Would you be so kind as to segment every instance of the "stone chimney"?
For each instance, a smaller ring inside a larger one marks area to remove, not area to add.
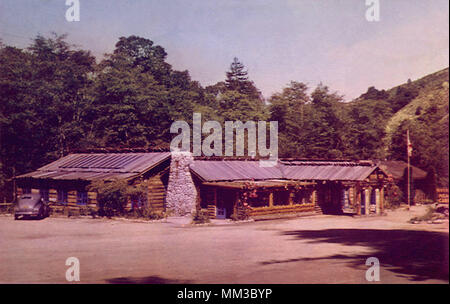
[[[191,214],[195,211],[197,200],[197,192],[190,172],[189,165],[193,163],[194,159],[191,153],[182,151],[183,152],[172,152],[168,185],[166,199],[167,209],[172,211],[174,216],[183,216]]]

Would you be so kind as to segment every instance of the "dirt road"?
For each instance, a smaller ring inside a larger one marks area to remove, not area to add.
[[[365,264],[367,257],[377,257],[380,262],[380,283],[448,283],[448,222],[440,224],[408,224],[407,219],[425,212],[425,206],[416,206],[409,212],[402,210],[389,212],[387,216],[365,217],[331,216],[326,215],[235,224],[193,227],[182,223],[181,219],[170,219],[166,222],[140,223],[123,220],[116,220],[81,218],[49,218],[38,221],[30,220],[16,221],[10,216],[0,216],[0,283],[68,283],[65,278],[67,267],[64,263],[68,257],[77,257],[80,262],[80,283],[366,283],[365,274],[368,268]]]

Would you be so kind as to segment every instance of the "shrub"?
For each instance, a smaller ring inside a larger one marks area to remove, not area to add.
[[[193,215],[193,223],[198,224],[200,224],[209,223],[210,221],[209,215],[207,210],[201,209],[197,209],[195,213]]]
[[[248,220],[250,216],[249,215],[249,210],[248,208],[244,206],[241,206],[237,208],[235,213],[232,214],[230,218],[234,221],[237,221]]]
[[[156,210],[152,208],[148,208],[144,207],[142,208],[138,208],[131,211],[128,215],[128,217],[133,218],[140,218],[148,220],[157,220],[165,218],[167,216],[165,212],[161,210]]]
[[[389,208],[393,208],[398,207],[402,203],[403,193],[399,187],[393,183],[387,186],[386,193],[386,202],[385,207]]]
[[[125,215],[125,208],[129,199],[145,202],[147,194],[147,187],[145,183],[133,185],[129,185],[128,181],[124,180],[114,180],[112,181],[96,181],[89,186],[89,191],[93,191],[97,192],[97,199],[99,207],[98,215],[110,217],[116,215]],[[147,211],[145,211],[146,216],[149,216]]]
[[[105,181],[101,180],[92,183],[89,187],[89,191],[93,191],[97,192],[97,199],[99,207],[98,215],[110,217],[119,214],[123,214],[124,212],[127,201],[127,194],[128,182],[124,180]]]

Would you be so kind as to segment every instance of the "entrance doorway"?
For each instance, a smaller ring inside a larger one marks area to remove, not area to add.
[[[216,218],[221,219],[230,218],[233,213],[235,200],[236,200],[236,191],[232,190],[224,189],[218,189],[217,191],[217,195]]]
[[[361,215],[365,215],[366,213],[366,199],[365,190],[364,190],[360,192],[361,200]]]

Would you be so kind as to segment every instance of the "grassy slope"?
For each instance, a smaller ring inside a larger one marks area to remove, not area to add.
[[[385,152],[389,149],[392,135],[403,121],[411,119],[413,120],[418,118],[421,116],[416,114],[417,110],[420,106],[422,114],[427,108],[433,105],[437,106],[439,110],[443,109],[446,115],[442,117],[442,121],[447,120],[448,116],[449,86],[449,69],[448,68],[426,76],[410,83],[409,85],[413,85],[419,88],[419,95],[408,104],[398,111],[387,121],[386,128],[386,137],[383,139],[384,143]],[[387,91],[391,94],[396,91],[396,87]],[[406,86],[409,84],[404,84],[400,86]]]
[[[409,83],[405,83],[387,90],[390,97],[395,96],[396,90],[400,87],[415,86],[419,91],[418,96],[405,106],[385,119],[385,130],[386,136],[382,138],[383,144],[382,151],[377,151],[376,154],[378,158],[385,158],[390,150],[392,136],[404,120],[417,119],[421,116],[416,114],[418,108],[421,107],[421,113],[424,113],[426,109],[433,105],[437,106],[439,110],[444,110],[438,112],[447,113],[442,118],[442,122],[448,119],[449,82],[449,68],[447,68],[428,75]],[[386,102],[382,100],[376,100],[357,98],[352,101],[345,104],[345,108],[363,106],[379,104]]]

